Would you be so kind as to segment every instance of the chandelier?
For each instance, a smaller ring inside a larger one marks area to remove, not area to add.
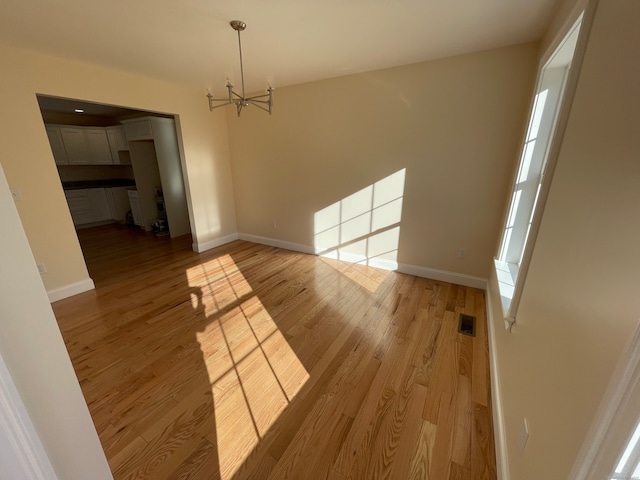
[[[244,78],[241,43],[240,32],[246,29],[246,23],[239,20],[233,20],[229,23],[233,29],[237,31],[238,37],[241,77],[241,83],[242,89],[240,94],[233,90],[234,86],[227,77],[226,85],[228,92],[228,98],[215,99],[210,92],[207,95],[210,111],[216,108],[232,104],[236,104],[237,114],[239,117],[243,107],[253,105],[271,114],[273,105],[273,93],[274,89],[269,85],[265,94],[249,97],[245,96]],[[213,102],[225,102],[216,104]]]

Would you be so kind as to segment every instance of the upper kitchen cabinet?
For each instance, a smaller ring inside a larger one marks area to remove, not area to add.
[[[114,164],[129,163],[131,161],[123,161],[119,152],[129,151],[128,143],[125,134],[124,127],[120,126],[114,126],[105,128],[107,134],[109,146],[110,148],[112,161]]]
[[[67,155],[68,163],[71,164],[89,164],[89,150],[88,141],[86,137],[84,129],[73,127],[61,127],[60,130],[62,138]]]
[[[60,127],[54,126],[46,126],[46,130],[49,141],[54,158],[56,164],[61,165],[65,165],[69,163],[67,156],[67,154],[63,140],[60,129]]]
[[[56,125],[49,124],[45,126],[56,164],[63,165],[95,165],[130,164],[128,153],[122,156],[122,152],[129,152],[129,147],[125,135],[124,127],[120,126],[106,127],[91,127]]]
[[[77,165],[96,165],[113,164],[110,147],[105,129],[97,127],[77,127],[61,126],[60,129],[62,139],[67,156],[68,164]]]
[[[110,146],[108,141],[106,129],[102,128],[85,129],[89,150],[89,163],[101,165],[106,164],[113,164]]]
[[[126,138],[127,141],[153,140],[154,138],[151,119],[157,117],[152,117],[150,118],[142,118],[130,120],[125,120],[123,121]],[[170,121],[173,122],[173,120],[165,119]]]

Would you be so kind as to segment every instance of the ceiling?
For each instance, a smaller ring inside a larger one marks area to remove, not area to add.
[[[214,88],[214,93],[224,95],[224,83],[227,76],[238,86],[240,82],[237,35],[228,24],[231,19],[240,19],[247,23],[242,42],[247,91],[263,90],[269,82],[278,87],[516,44],[540,39],[561,0],[282,0],[271,2],[260,0],[54,0],[2,0],[0,20],[0,43],[36,50],[203,88]]]

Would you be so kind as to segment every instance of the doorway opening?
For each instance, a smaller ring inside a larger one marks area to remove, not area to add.
[[[65,98],[36,95],[62,187],[73,222],[86,261],[82,240],[91,236],[91,230],[100,235],[119,229],[128,231],[127,235],[117,237],[134,241],[141,236],[151,236],[159,242],[192,234],[190,215],[174,115],[101,104]],[[115,245],[107,248],[118,248],[123,245]]]

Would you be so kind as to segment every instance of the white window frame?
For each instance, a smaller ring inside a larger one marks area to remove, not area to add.
[[[494,261],[506,329],[510,329],[514,322],[545,205],[574,94],[585,46],[584,13],[580,13],[577,19],[540,65],[526,134],[523,143],[519,165],[510,196],[509,207],[505,220],[499,249]],[[573,55],[568,59],[563,59],[564,52],[569,49],[575,44]]]
[[[631,480],[636,466],[640,463],[640,451],[633,435],[640,419],[640,323],[638,321],[634,334],[625,347],[621,348],[621,353],[615,368],[610,376],[610,380],[568,478],[570,480]],[[631,445],[630,455],[624,455]]]

